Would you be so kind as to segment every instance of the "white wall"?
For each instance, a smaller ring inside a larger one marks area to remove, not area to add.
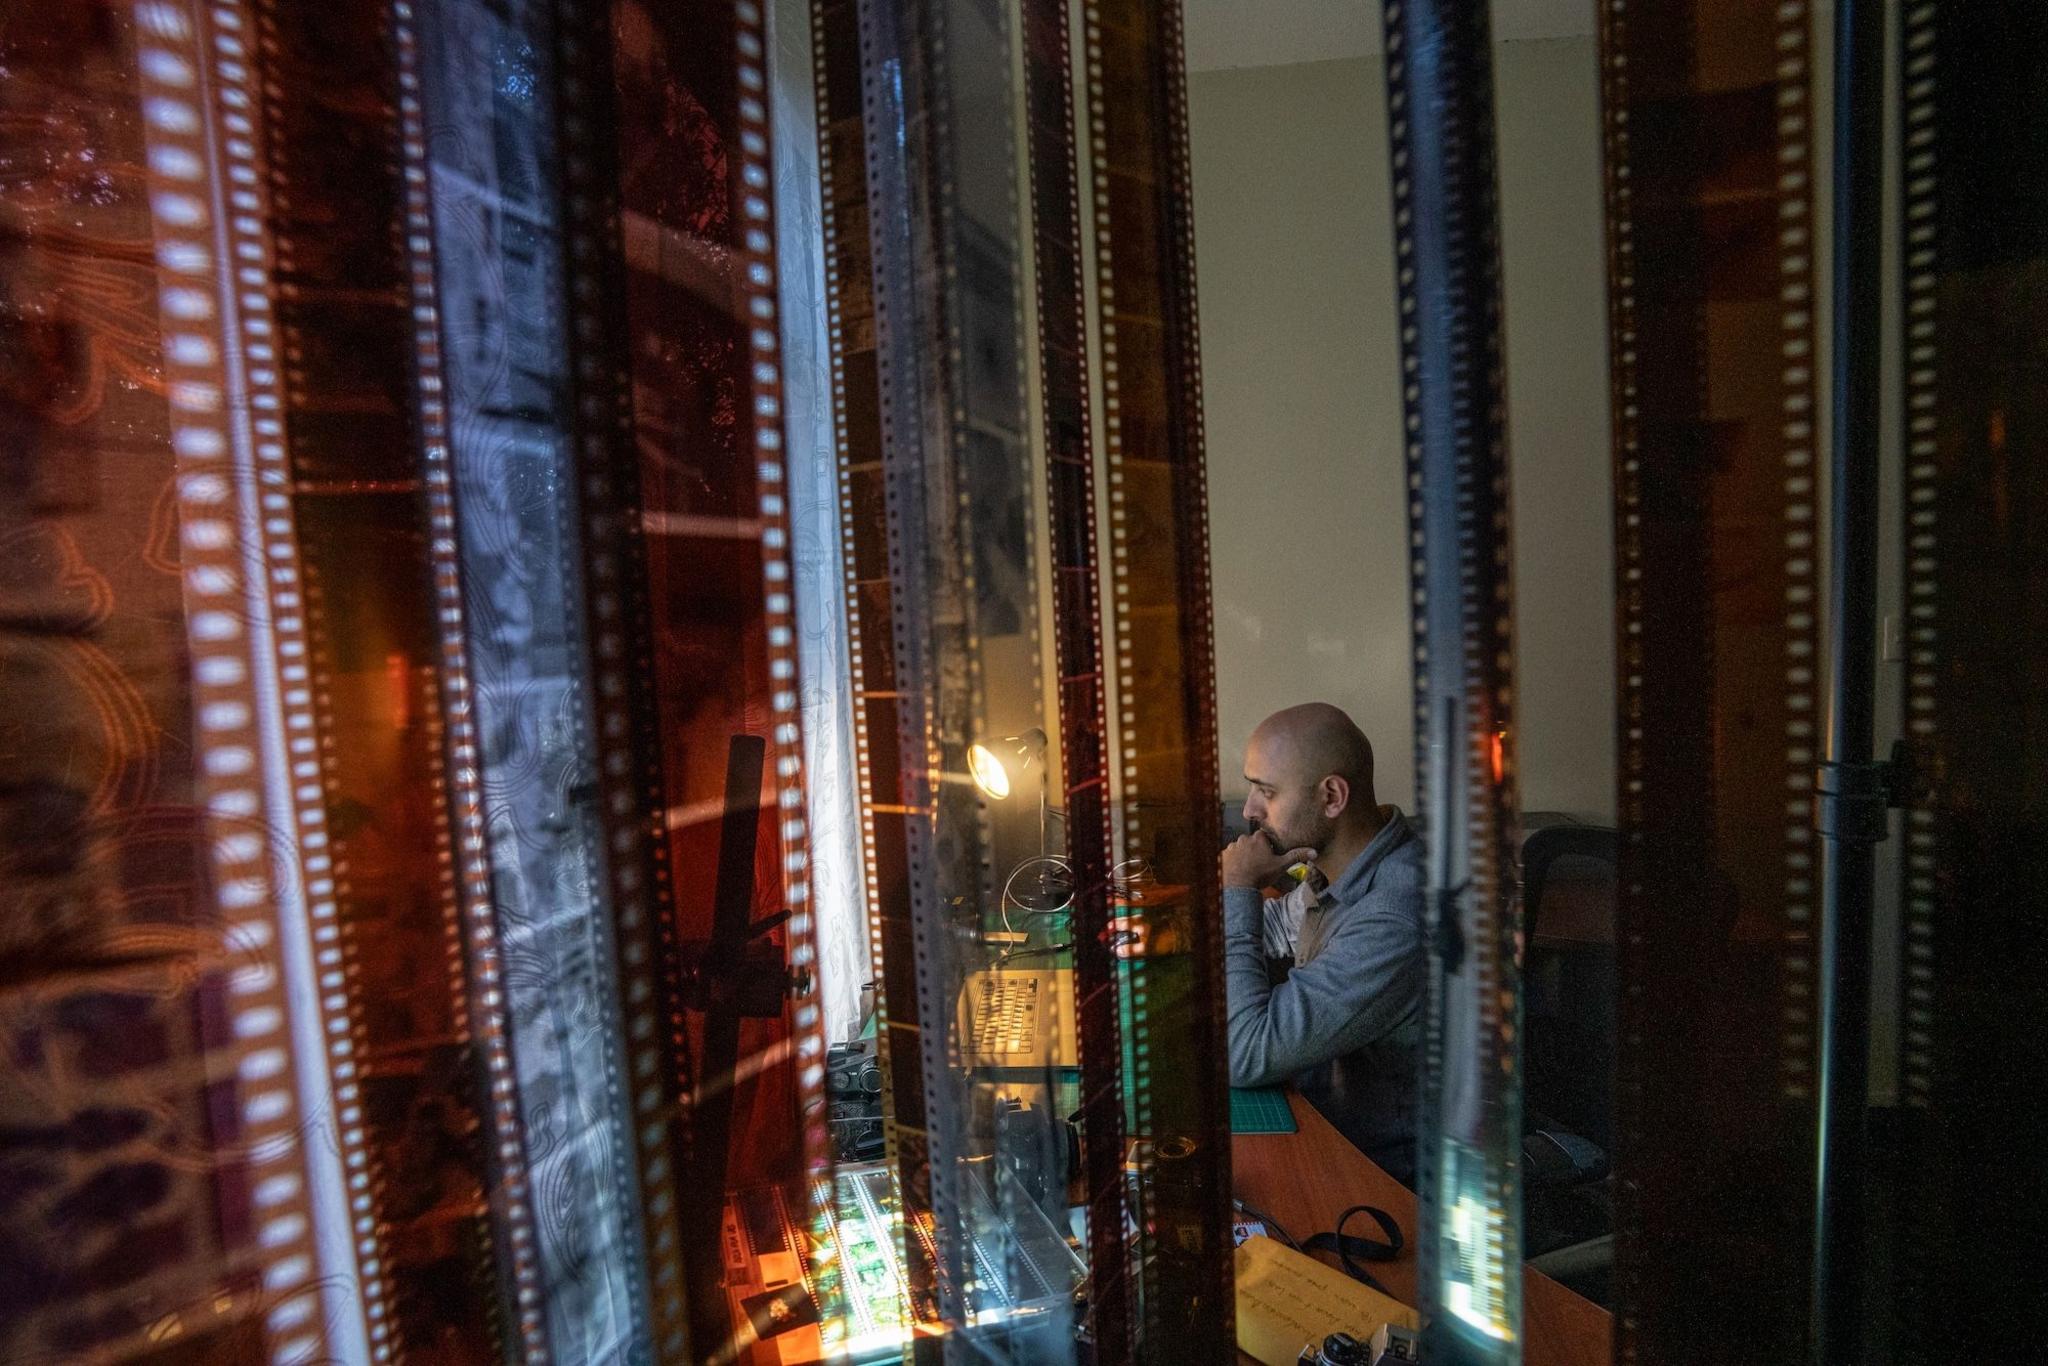
[[[1608,391],[1604,218],[1596,42],[1589,38],[1504,43],[1496,50],[1513,485],[1523,808],[1591,815],[1611,825],[1615,811],[1615,668],[1611,456]]]
[[[1241,750],[1250,730],[1267,712],[1300,700],[1327,700],[1347,708],[1376,744],[1381,798],[1412,808],[1414,779],[1401,425],[1382,65],[1373,57],[1189,75],[1224,793],[1242,795]],[[1523,806],[1612,820],[1614,808],[1614,647],[1597,72],[1592,38],[1505,42],[1496,46],[1506,270]]]

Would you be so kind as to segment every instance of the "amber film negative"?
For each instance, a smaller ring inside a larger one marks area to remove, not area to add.
[[[671,913],[673,872],[666,826],[665,785],[639,475],[628,369],[618,350],[626,332],[623,240],[613,103],[617,100],[607,3],[557,3],[552,28],[558,84],[555,106],[562,201],[560,236],[565,288],[561,328],[571,344],[564,375],[569,437],[575,448],[576,573],[588,596],[582,625],[589,659],[595,790],[606,816],[602,866],[612,909],[633,1124],[631,1150],[641,1193],[646,1325],[656,1361],[686,1359],[691,1343],[679,1208],[689,1149],[680,1109],[692,1073],[687,1041],[679,924]]]
[[[339,1169],[301,1136],[313,1127],[298,1079],[325,1056],[303,1051],[290,997],[308,992],[303,971],[288,976],[279,873],[305,844],[267,757],[279,734],[258,682],[269,666],[264,596],[271,574],[295,595],[297,559],[288,536],[259,540],[257,492],[244,462],[247,408],[232,401],[225,361],[249,335],[277,348],[264,292],[245,302],[219,253],[231,242],[262,281],[267,230],[221,202],[230,168],[206,154],[225,117],[245,120],[252,98],[245,14],[233,13],[215,99],[199,82],[214,41],[190,8],[81,4],[0,19],[8,78],[0,97],[6,214],[0,221],[0,416],[11,434],[0,520],[0,748],[7,772],[0,840],[0,986],[9,1270],[0,1293],[0,1356],[100,1360],[157,1340],[193,1359],[267,1360],[343,1351],[350,1337],[328,1321],[313,1219],[322,1187],[337,1188]],[[261,192],[245,140],[240,186]]]
[[[666,1024],[681,1040],[687,1075],[674,1161],[693,1354],[704,1359],[760,1360],[782,1350],[748,1305],[787,1280],[776,1272],[807,1257],[812,1236],[810,1180],[825,1167],[822,1022],[816,1005],[801,742],[797,706],[763,17],[756,3],[646,4],[623,0],[610,6],[620,244],[625,262],[623,331],[609,336],[629,390],[647,587],[648,634],[660,741],[670,900],[685,1010]],[[807,1284],[765,1326],[813,1334],[821,1312]],[[749,1224],[747,1210],[778,1207],[780,1218]],[[738,1227],[748,1229],[744,1255],[732,1245]]]
[[[432,311],[435,283],[417,96],[400,109],[400,69],[417,61],[416,15],[373,9],[334,10],[274,2],[260,7],[254,38],[264,71],[262,113],[280,350],[281,423],[256,435],[282,441],[290,463],[290,512],[304,566],[310,710],[332,867],[313,849],[303,859],[316,965],[342,974],[343,989],[322,994],[343,1163],[367,1176],[369,1199],[351,1211],[371,1355],[399,1356],[431,1341],[461,1360],[486,1360],[506,1350],[500,1333],[539,1332],[537,1299],[508,1324],[497,1311],[503,1295],[538,1285],[530,1242],[514,1273],[492,1207],[531,1232],[526,1153],[506,1091],[490,1085],[510,1070],[501,992],[483,993],[499,976],[481,819],[473,713],[444,707],[470,687],[452,534],[445,397]]]
[[[1816,759],[1816,384],[1808,5],[1655,4],[1608,0],[1599,11],[1605,133],[1619,649],[1619,1013],[1616,1304],[1618,1362],[1715,1362],[1734,1340],[1803,1343],[1808,1319],[1815,1134],[1814,925],[1817,871],[1811,800]]]
[[[1114,849],[1106,702],[1086,278],[1087,253],[1083,242],[1069,5],[1063,0],[1026,0],[1021,9],[1033,254],[1035,266],[1040,411],[1046,464],[1065,837],[1074,968],[1081,1154],[1088,1212],[1088,1330],[1100,1360],[1115,1360],[1134,1349],[1129,1184],[1125,1172],[1126,1122],[1120,976],[1112,935],[1139,933],[1111,925],[1120,868]]]
[[[1123,981],[1127,1105],[1138,1173],[1134,1265],[1139,1275],[1139,1341],[1152,1351],[1168,1341],[1226,1355],[1234,1338],[1230,1272],[1230,1155],[1217,851],[1222,844],[1200,361],[1181,11],[1177,0],[1101,0],[1081,7],[1103,415],[1102,451],[1107,487],[1108,695],[1113,698],[1112,800],[1122,860],[1143,860],[1159,883],[1185,890],[1184,938],[1134,958]]]

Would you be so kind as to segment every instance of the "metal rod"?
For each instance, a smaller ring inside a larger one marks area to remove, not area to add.
[[[1880,401],[1881,251],[1885,13],[1881,0],[1836,0],[1833,203],[1830,655],[1833,665],[1827,762],[1819,775],[1817,810],[1825,851],[1820,937],[1820,1078],[1813,1273],[1812,1360],[1822,1366],[1862,1362],[1870,979],[1875,844],[1887,832],[1883,769],[1873,762],[1876,555]]]

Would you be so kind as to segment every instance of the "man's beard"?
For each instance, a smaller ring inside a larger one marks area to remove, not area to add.
[[[1260,823],[1260,832],[1277,855],[1299,847],[1313,849],[1319,857],[1325,852],[1336,833],[1336,822],[1328,817],[1317,816],[1310,819],[1304,830],[1283,830],[1269,823]]]

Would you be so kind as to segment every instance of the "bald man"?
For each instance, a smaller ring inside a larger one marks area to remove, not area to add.
[[[1374,799],[1372,746],[1348,716],[1333,705],[1315,703],[1280,711],[1259,724],[1246,748],[1244,776],[1250,790],[1243,811],[1255,830],[1229,845],[1221,856],[1231,1083],[1259,1087],[1291,1080],[1346,1137],[1397,1179],[1412,1185],[1415,1160],[1415,1090],[1424,966],[1424,873],[1420,843],[1401,811]],[[1263,892],[1285,882],[1286,869],[1306,861],[1314,871],[1304,891],[1269,899]],[[1292,945],[1292,964],[1278,984],[1267,947]]]

